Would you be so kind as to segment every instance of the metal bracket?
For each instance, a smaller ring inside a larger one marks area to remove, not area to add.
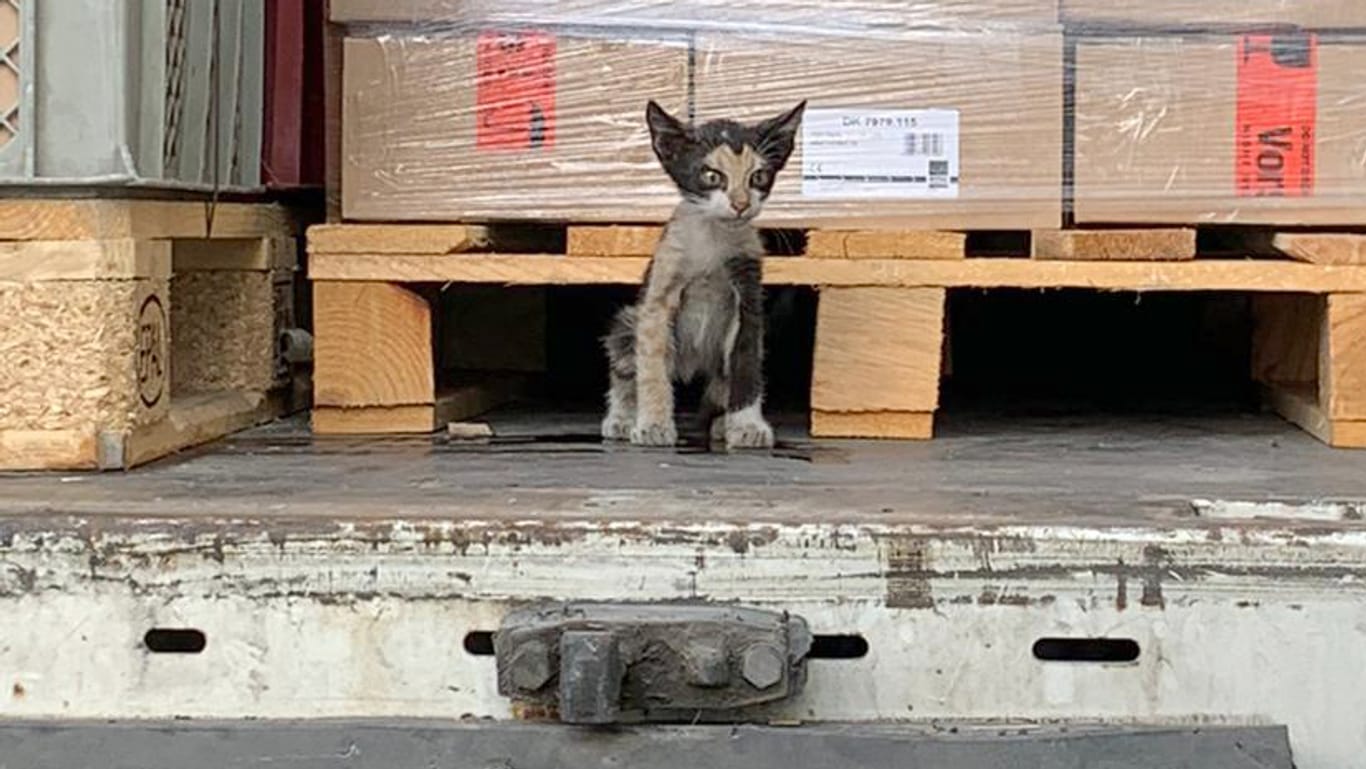
[[[811,635],[805,620],[788,614],[746,608],[690,605],[557,604],[509,613],[494,639],[500,694],[556,712],[563,723],[606,724],[637,721],[695,720],[712,715],[733,719],[736,711],[782,700],[799,693],[806,681],[805,658],[811,647]]]

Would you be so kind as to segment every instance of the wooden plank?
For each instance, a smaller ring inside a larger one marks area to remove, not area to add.
[[[1320,346],[1319,375],[1319,400],[1329,418],[1335,420],[1366,420],[1366,294],[1335,294],[1328,297]]]
[[[1366,264],[1366,235],[1352,234],[1297,233],[1277,233],[1273,239],[1273,246],[1282,253],[1292,258],[1309,263],[1323,265],[1359,265]]]
[[[434,404],[435,396],[431,310],[426,299],[403,286],[383,283],[315,282],[314,287],[315,403],[324,406],[389,406]]]
[[[489,231],[486,227],[461,225],[436,225],[419,227],[400,225],[347,225],[325,224],[310,227],[307,233],[309,254],[426,254],[437,255],[462,253],[486,246],[489,242]]]
[[[1253,330],[1252,337],[1252,376],[1255,381],[1267,384],[1298,384],[1313,385],[1318,379],[1319,357],[1319,341],[1325,309],[1325,299],[1322,295],[1304,294],[1266,294],[1252,297]]]
[[[438,421],[433,404],[420,405],[347,407],[314,406],[311,416],[311,425],[313,432],[319,435],[425,434],[437,429]]]
[[[173,268],[176,273],[191,271],[267,271],[279,269],[291,269],[297,266],[297,246],[294,239],[264,238],[176,239],[173,243]]]
[[[929,412],[835,412],[813,411],[811,415],[811,434],[813,438],[836,439],[880,439],[927,440],[933,437],[934,414]]]
[[[942,289],[869,288],[822,288],[819,299],[810,407],[819,412],[933,412],[938,406],[946,292]]]
[[[1085,288],[1101,290],[1302,292],[1317,293],[1366,291],[1366,266],[1319,266],[1288,261],[1200,260],[1185,262],[1081,262],[1014,259],[916,260],[859,259],[817,259],[801,257],[774,257],[765,261],[765,282],[776,285],[1020,288]],[[457,282],[517,285],[552,285],[639,284],[648,260],[644,257],[566,257],[559,255],[465,255],[457,256],[317,254],[310,259],[310,273],[313,279],[338,281]]]
[[[0,240],[81,240],[127,238],[144,239],[220,237],[232,238],[282,236],[298,231],[293,215],[280,205],[261,203],[211,203],[198,201],[170,201],[95,199],[72,200],[11,198],[0,200]]]
[[[1125,261],[1178,261],[1195,259],[1196,251],[1196,231],[1192,229],[1128,229],[1124,230],[1035,230],[1032,234],[1032,258],[1044,260]]]
[[[93,431],[79,430],[0,430],[0,470],[7,471],[34,470],[68,470],[95,469],[98,465],[97,439]]]
[[[126,434],[102,437],[100,465],[107,469],[129,469],[272,420],[283,413],[283,398],[259,392],[231,391],[177,397],[165,418],[156,423],[137,428]]]
[[[158,278],[170,277],[172,266],[171,243],[120,238],[107,240],[49,241],[14,241],[0,242],[0,281],[23,282]]]
[[[965,259],[967,235],[961,232],[927,230],[921,231],[900,231],[815,229],[809,232],[806,253],[811,258],[949,259]]]
[[[657,226],[572,226],[567,229],[566,250],[569,255],[606,257],[611,256],[633,256],[652,254],[664,228]]]
[[[1303,386],[1286,385],[1266,387],[1263,391],[1265,402],[1281,416],[1324,443],[1335,448],[1366,448],[1366,420],[1332,420],[1320,404],[1313,385]]]

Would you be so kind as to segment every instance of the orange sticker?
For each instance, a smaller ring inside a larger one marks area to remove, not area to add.
[[[555,126],[556,77],[555,65],[556,41],[550,34],[486,32],[478,37],[476,57],[476,147],[488,150],[525,150],[553,147]]]
[[[1239,197],[1301,197],[1314,195],[1317,104],[1318,39],[1316,35],[1307,33],[1245,35],[1238,44],[1236,132],[1237,151],[1236,184]]]

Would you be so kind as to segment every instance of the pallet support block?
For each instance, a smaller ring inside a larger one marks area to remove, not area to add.
[[[943,289],[917,288],[821,288],[819,303],[811,401],[811,434],[818,438],[864,438],[927,439],[932,437],[933,415],[938,406],[946,293]]]
[[[388,283],[320,281],[314,283],[315,369],[315,405],[312,424],[315,432],[346,434],[432,432],[437,426],[432,314],[428,299],[403,285]]]
[[[1257,297],[1254,302],[1253,377],[1265,387],[1267,404],[1279,414],[1331,446],[1342,448],[1366,448],[1366,294],[1337,294],[1325,296],[1294,294],[1276,294]]]

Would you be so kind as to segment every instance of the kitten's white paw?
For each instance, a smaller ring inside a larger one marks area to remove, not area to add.
[[[609,414],[601,423],[601,434],[604,439],[614,441],[626,441],[630,439],[634,421],[621,415]]]
[[[738,411],[727,414],[724,420],[725,437],[727,449],[741,449],[772,448],[775,442],[773,429],[763,417],[759,406],[755,404]]]
[[[670,422],[658,423],[647,423],[637,422],[630,434],[631,443],[639,446],[672,447],[677,443],[678,438],[675,425]]]
[[[711,441],[723,441],[726,437],[726,421],[724,417],[718,417],[711,421],[710,434]]]

